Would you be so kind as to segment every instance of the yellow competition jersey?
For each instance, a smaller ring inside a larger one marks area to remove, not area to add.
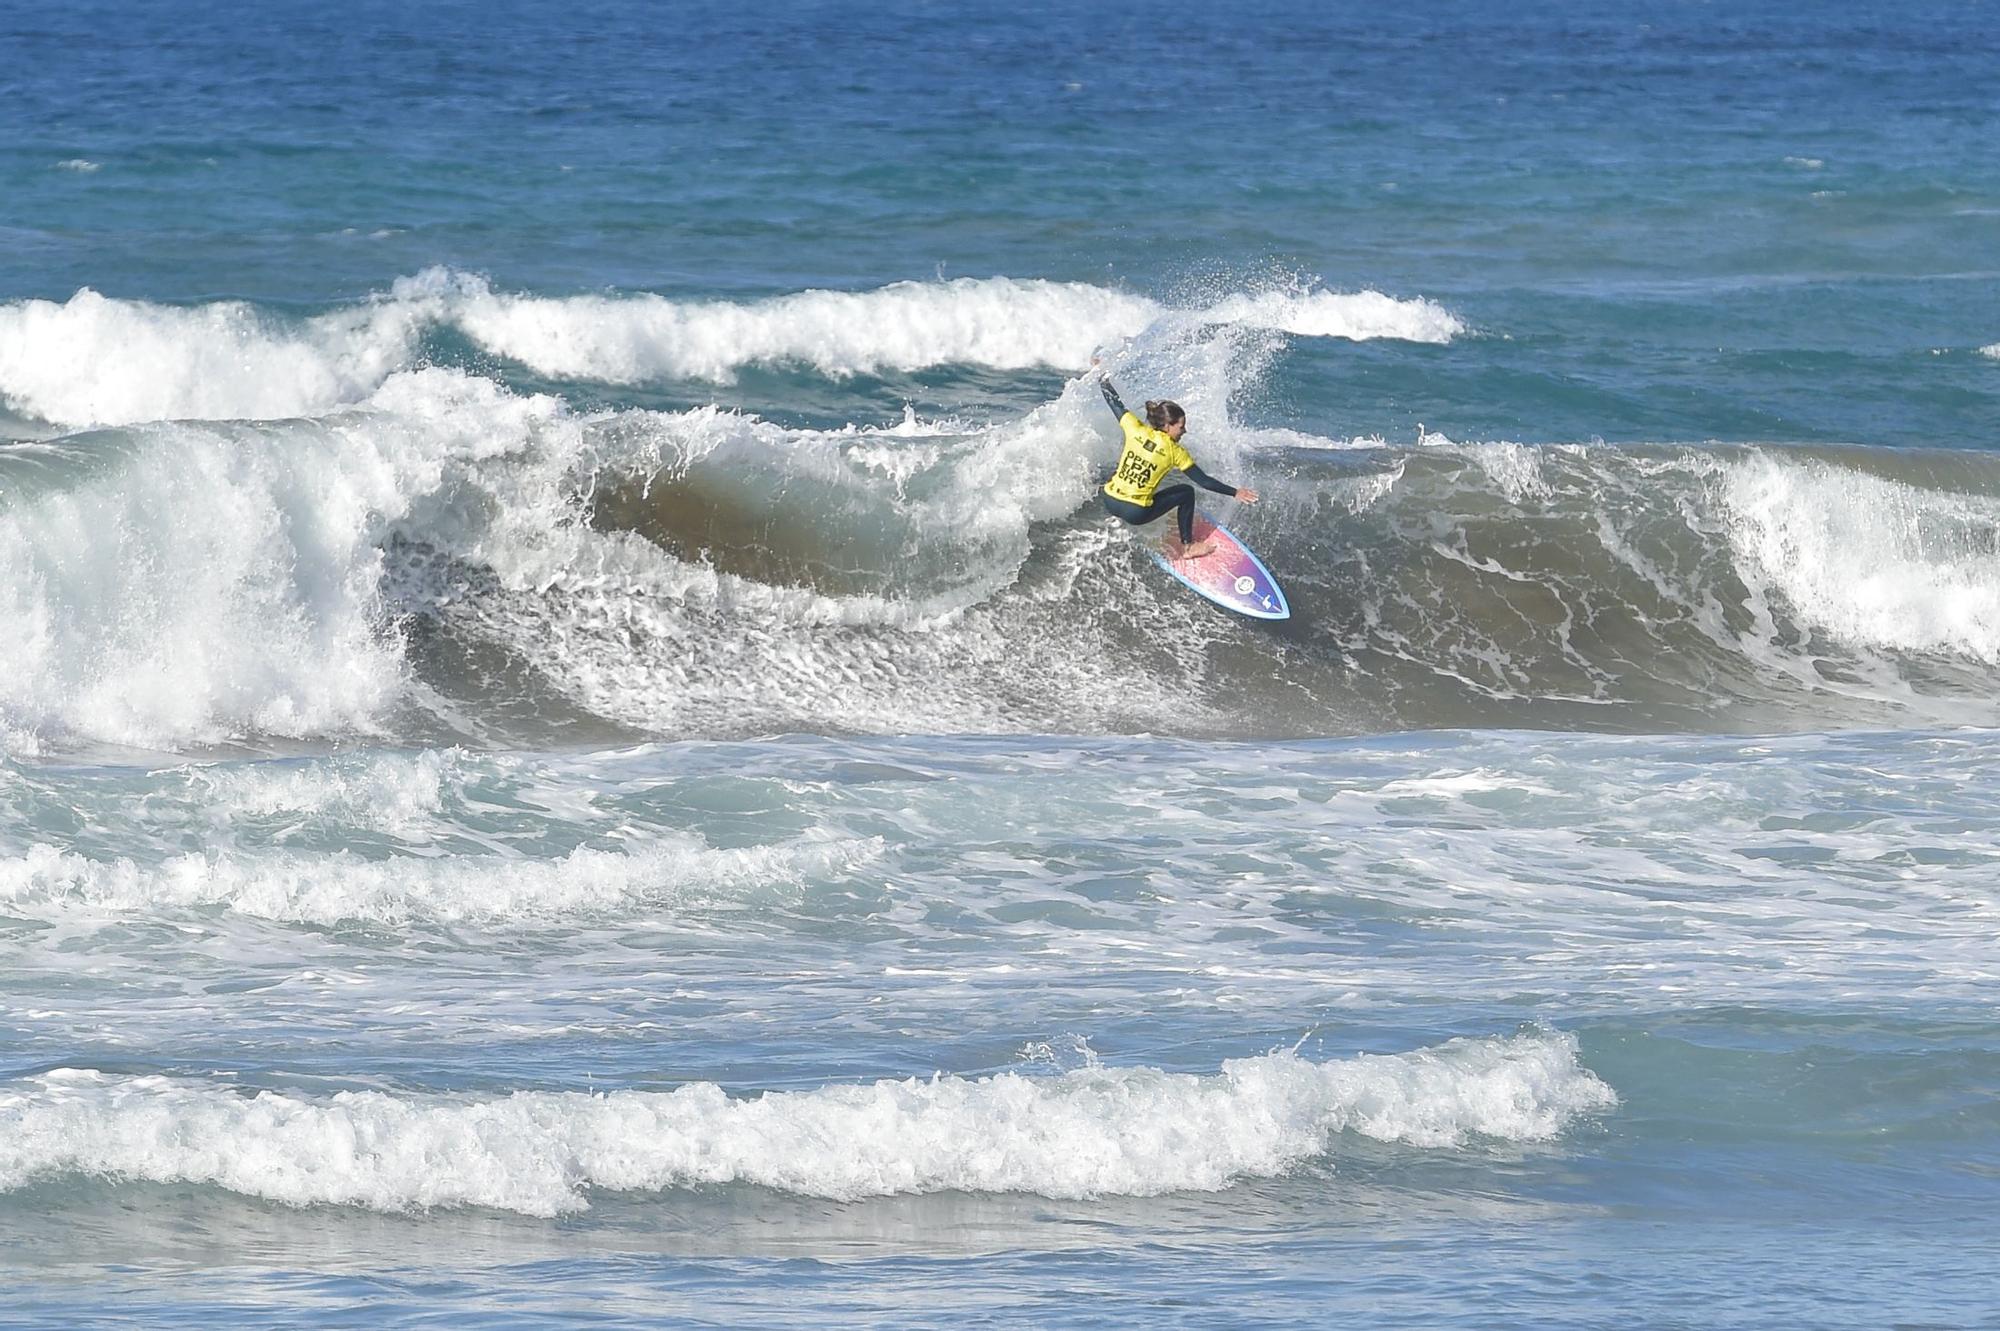
[[[1177,469],[1185,471],[1194,465],[1192,456],[1165,433],[1152,428],[1129,411],[1120,416],[1120,426],[1124,433],[1124,445],[1115,473],[1102,489],[1114,499],[1142,505],[1150,504],[1159,485],[1169,471]]]

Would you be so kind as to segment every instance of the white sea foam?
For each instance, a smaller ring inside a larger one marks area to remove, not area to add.
[[[480,283],[459,281],[452,313],[454,323],[483,347],[551,375],[619,384],[662,378],[728,379],[748,364],[798,363],[835,376],[961,363],[1008,369],[1054,366],[1080,368],[1103,339],[1136,335],[1158,317],[1159,307],[1144,298],[1083,284],[995,278],[934,283],[906,282],[867,292],[808,291],[755,303],[685,302],[650,296],[540,298],[492,293]]]
[[[1510,791],[1547,795],[1553,793],[1546,785],[1532,781],[1525,781],[1515,775],[1478,770],[1404,779],[1387,782],[1375,792],[1378,796],[1458,798],[1470,794]]]
[[[1383,338],[1426,343],[1447,344],[1466,330],[1462,321],[1445,308],[1427,299],[1397,299],[1375,291],[1345,293],[1323,291],[1273,292],[1228,297],[1205,312],[1208,318],[1269,328],[1304,336],[1338,338],[1357,341]]]
[[[381,600],[382,537],[421,498],[438,492],[448,474],[562,426],[553,401],[515,397],[485,381],[432,369],[390,380],[365,412],[276,426],[165,424],[75,447],[78,465],[62,487],[11,490],[0,505],[0,723],[13,732],[163,748],[255,734],[298,736],[370,730],[400,695],[405,678],[401,644],[387,628]]]
[[[1551,487],[1543,471],[1544,450],[1512,442],[1498,441],[1469,446],[1467,451],[1475,458],[1496,487],[1511,502],[1518,504],[1532,497],[1545,497],[1551,493]]]
[[[1243,431],[1246,441],[1264,450],[1293,449],[1304,451],[1359,451],[1378,450],[1389,446],[1388,441],[1379,435],[1354,436],[1350,438],[1332,438],[1279,427],[1264,427],[1259,429]]]
[[[168,419],[276,418],[318,414],[367,396],[392,372],[409,365],[428,308],[409,301],[372,301],[292,326],[273,320],[246,303],[231,301],[184,308],[113,298],[85,288],[63,303],[31,300],[0,305],[0,398],[16,410],[65,426],[114,425]]]
[[[1428,300],[1310,290],[1232,295],[1204,308],[1176,309],[1136,294],[1086,284],[1002,277],[901,283],[861,292],[811,290],[752,302],[673,300],[649,294],[547,297],[502,293],[476,276],[437,269],[397,281],[389,292],[317,317],[289,322],[235,300],[185,307],[109,298],[85,288],[65,302],[30,300],[0,305],[0,400],[17,412],[71,428],[173,419],[263,419],[317,415],[365,400],[393,373],[413,367],[423,332],[453,325],[484,349],[548,375],[619,385],[672,377],[724,381],[751,365],[803,365],[833,377],[964,363],[998,369],[1080,370],[1096,347],[1185,320],[1249,324],[1307,336],[1448,341],[1463,329],[1457,318]]]
[[[667,1092],[527,1092],[494,1098],[345,1093],[317,1099],[270,1091],[255,1095],[174,1080],[61,1069],[0,1088],[0,1190],[63,1174],[212,1186],[295,1205],[338,1204],[393,1210],[478,1205],[546,1216],[585,1209],[589,1191],[658,1191],[704,1185],[750,1184],[836,1200],[937,1191],[1018,1192],[1068,1198],[1223,1189],[1244,1178],[1278,1176],[1328,1151],[1343,1132],[1422,1148],[1458,1147],[1478,1138],[1542,1142],[1617,1099],[1579,1060],[1573,1036],[1537,1032],[1505,1039],[1461,1040],[1411,1053],[1317,1064],[1284,1052],[1228,1062],[1212,1077],[1092,1066],[1051,1077],[929,1078],[735,1097],[706,1082]]]
[[[244,819],[288,818],[315,821],[337,821],[344,827],[368,827],[411,838],[425,833],[442,809],[447,786],[454,785],[461,757],[455,750],[427,750],[410,753],[377,753],[354,758],[328,758],[305,763],[266,763],[184,768],[189,793],[199,795],[201,811],[216,825],[230,826]]]
[[[1818,461],[1802,462],[1761,455],[1732,466],[1727,472],[1724,495],[1731,517],[1727,528],[1739,561],[1754,584],[1771,587],[1804,620],[1856,646],[1967,655],[1988,663],[2000,661],[2000,553],[1993,538],[2000,529],[2000,501],[1981,496],[1926,490]]]
[[[475,342],[547,374],[621,384],[670,377],[724,380],[751,364],[798,363],[837,376],[963,363],[1000,369],[1077,368],[1104,342],[1135,337],[1156,324],[1181,318],[1253,325],[1309,336],[1448,342],[1464,328],[1453,315],[1427,300],[1398,300],[1376,292],[1274,292],[1231,296],[1205,308],[1177,311],[1144,297],[1089,285],[1001,277],[932,283],[905,282],[866,292],[809,291],[755,303],[679,302],[655,296],[538,298],[495,293],[475,279],[434,272],[398,290],[452,292],[452,318]]]
[[[539,860],[497,856],[368,859],[346,853],[187,853],[146,865],[124,858],[104,862],[42,844],[0,859],[0,899],[11,913],[37,916],[88,913],[108,916],[213,907],[260,919],[318,924],[435,922],[520,923],[729,899],[851,869],[880,853],[879,842],[809,837],[779,845],[719,849],[684,838],[654,838],[617,851],[580,847],[559,859]]]
[[[61,160],[56,165],[58,169],[75,173],[84,174],[94,173],[101,170],[101,164],[92,160],[79,158]]]
[[[1979,347],[1978,354],[2000,361],[2000,342]]]

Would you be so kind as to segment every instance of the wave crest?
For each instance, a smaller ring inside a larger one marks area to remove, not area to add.
[[[0,1092],[0,1189],[59,1174],[206,1184],[294,1205],[339,1204],[394,1211],[446,1206],[484,1206],[546,1216],[585,1209],[588,1189],[653,1192],[702,1185],[749,1184],[835,1200],[944,1191],[1013,1192],[1072,1198],[1223,1189],[1242,1179],[1277,1176],[1325,1152],[1343,1132],[1421,1148],[1460,1147],[1475,1138],[1541,1142],[1617,1102],[1612,1090],[1581,1065],[1574,1036],[1539,1031],[1509,1038],[1455,1040],[1432,1049],[1319,1064],[1284,1052],[1229,1062],[1213,1077],[1142,1068],[1086,1068],[1047,1078],[1006,1073],[982,1079],[943,1076],[734,1098],[710,1082],[666,1092],[524,1092],[492,1099],[343,1092],[319,1101],[270,1091],[253,1096],[165,1079],[58,1070]]]
[[[1464,329],[1456,317],[1428,300],[1306,289],[1228,295],[1207,306],[1175,307],[1129,292],[1082,283],[1003,277],[898,283],[865,292],[813,290],[746,302],[671,299],[651,294],[540,296],[499,292],[484,278],[440,268],[396,281],[389,291],[315,317],[293,321],[236,300],[184,307],[110,298],[85,288],[65,302],[30,300],[0,305],[0,401],[37,419],[72,429],[167,420],[276,419],[318,415],[365,400],[392,375],[422,362],[427,332],[453,329],[486,353],[511,359],[543,376],[620,386],[675,379],[726,382],[750,366],[795,366],[835,378],[963,365],[1001,371],[1081,369],[1095,348],[1186,321],[1239,324],[1309,336],[1447,342]]]
[[[428,311],[422,304],[376,300],[290,326],[244,302],[228,301],[186,308],[114,299],[85,288],[64,303],[36,300],[0,305],[0,401],[40,419],[72,429],[175,419],[267,419],[316,415],[363,398],[392,373],[411,364]]]
[[[1456,317],[1428,300],[1399,300],[1379,293],[1273,292],[1229,296],[1209,306],[1177,310],[1144,297],[1091,285],[1000,277],[929,283],[904,282],[867,292],[810,291],[749,304],[674,301],[655,296],[543,298],[497,294],[475,280],[438,276],[457,290],[451,318],[477,344],[547,375],[618,384],[673,378],[726,381],[748,365],[800,364],[834,377],[962,364],[1000,370],[1077,369],[1106,341],[1135,338],[1156,324],[1180,320],[1247,325],[1307,336],[1447,342],[1464,329]]]

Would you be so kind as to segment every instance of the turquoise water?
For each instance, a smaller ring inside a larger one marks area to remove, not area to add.
[[[97,4],[0,17],[9,134],[0,137],[0,1323],[787,1325],[1984,1326],[1993,1322],[2000,1139],[1993,668],[2000,659],[2000,180],[1990,7],[1567,6],[1547,15],[1470,2],[1390,16],[1258,4],[1217,17],[1113,8],[358,6],[315,14]],[[1091,497],[1118,439],[1085,365],[1097,353],[1128,399],[1177,397],[1204,467],[1265,497],[1204,505],[1264,555],[1295,609],[1283,626],[1230,619],[1172,585]]]

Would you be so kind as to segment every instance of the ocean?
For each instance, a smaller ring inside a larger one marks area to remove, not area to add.
[[[160,5],[88,0],[0,11],[0,1326],[2000,1327],[2000,152],[2000,8],[1983,1],[1349,5],[567,4]],[[1170,581],[1094,497],[1120,445],[1091,357],[1128,400],[1177,399],[1201,466],[1262,500],[1201,499],[1270,565],[1294,611],[1276,625],[1229,616]]]

